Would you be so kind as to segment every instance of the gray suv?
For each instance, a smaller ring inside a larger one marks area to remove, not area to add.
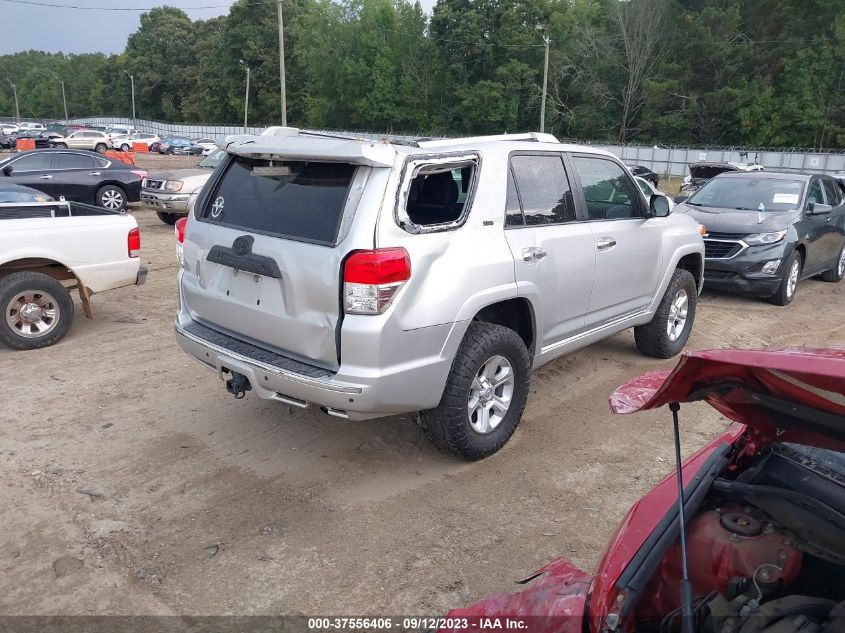
[[[531,371],[561,355],[633,326],[640,351],[664,359],[679,353],[690,334],[702,281],[704,247],[699,224],[688,215],[669,215],[668,200],[661,195],[645,200],[626,167],[611,154],[594,148],[561,144],[549,134],[528,134],[403,143],[330,137],[287,128],[272,128],[263,135],[227,138],[226,156],[200,194],[183,233],[183,264],[179,274],[179,311],[175,326],[178,343],[187,353],[217,373],[237,398],[252,390],[260,397],[303,408],[315,403],[328,415],[354,420],[418,411],[429,436],[437,445],[472,460],[497,452],[515,430],[527,401]]]

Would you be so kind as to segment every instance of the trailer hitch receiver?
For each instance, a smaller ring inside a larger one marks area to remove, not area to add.
[[[240,399],[244,397],[246,392],[252,390],[251,384],[246,376],[236,372],[231,372],[232,377],[226,381],[226,390],[233,395],[236,399]]]

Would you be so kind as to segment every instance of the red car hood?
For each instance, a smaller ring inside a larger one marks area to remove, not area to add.
[[[618,388],[610,397],[610,407],[614,413],[628,413],[661,407],[673,402],[683,403],[703,400],[727,417],[747,425],[763,440],[799,443],[845,452],[845,349],[820,349],[805,347],[776,349],[718,349],[685,353],[674,370],[647,373]]]

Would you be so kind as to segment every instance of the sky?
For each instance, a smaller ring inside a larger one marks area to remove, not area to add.
[[[54,53],[88,53],[93,52],[118,53],[123,51],[129,35],[138,29],[142,11],[88,10],[27,5],[0,0],[0,24],[3,28],[3,35],[0,39],[0,55],[33,49]],[[121,8],[141,8],[148,9],[160,4],[181,7],[192,20],[206,19],[227,13],[234,0],[173,0],[169,2],[157,2],[153,0],[30,0],[51,4]],[[213,6],[221,8],[190,10],[190,6]]]
[[[206,19],[227,13],[234,0],[172,0],[162,3],[150,0],[22,0],[22,3],[0,0],[0,23],[3,34],[0,38],[0,55],[34,49],[54,53],[82,53],[101,52],[109,54],[123,52],[129,35],[138,29],[142,11],[102,10],[88,10],[30,5],[24,2],[42,2],[46,4],[92,7],[109,7],[115,9],[138,8],[149,9],[160,4],[182,8],[192,20]],[[435,0],[421,0],[424,10],[430,12]],[[191,9],[190,6],[213,6],[218,8]]]

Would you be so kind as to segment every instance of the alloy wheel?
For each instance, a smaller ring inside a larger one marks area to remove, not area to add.
[[[501,355],[495,355],[482,364],[479,370],[473,379],[469,392],[467,404],[470,426],[477,432],[481,434],[491,433],[502,421],[508,412],[513,398],[515,383],[514,369],[508,359]]]
[[[794,295],[797,287],[800,270],[800,265],[798,260],[795,260],[790,268],[787,280],[786,294],[789,299]]]
[[[671,342],[675,342],[682,335],[687,319],[689,307],[689,298],[685,289],[680,289],[675,296],[670,306],[669,315],[667,323],[667,336]]]
[[[51,294],[40,290],[28,290],[15,295],[6,307],[5,314],[6,322],[13,331],[22,337],[31,339],[43,337],[53,330],[59,322],[61,314],[59,304]]]

